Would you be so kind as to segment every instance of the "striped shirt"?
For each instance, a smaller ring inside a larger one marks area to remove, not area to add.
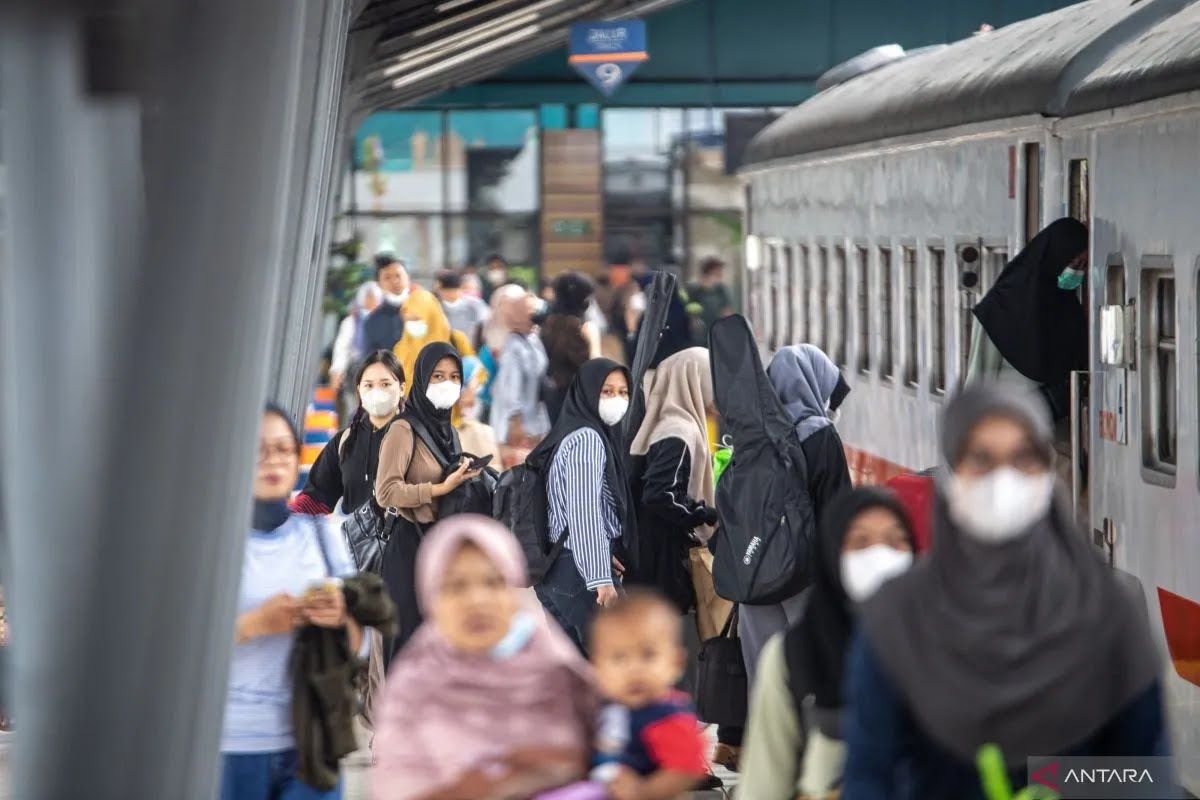
[[[581,428],[563,439],[553,459],[547,482],[550,542],[557,542],[567,530],[571,533],[564,546],[571,551],[578,570],[589,590],[613,583],[611,541],[620,538],[622,532],[616,513],[616,504],[606,477],[606,449],[600,434],[591,428]]]

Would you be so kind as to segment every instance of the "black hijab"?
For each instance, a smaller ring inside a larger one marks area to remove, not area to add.
[[[857,515],[875,508],[883,508],[898,517],[915,554],[916,544],[911,523],[902,506],[892,493],[881,488],[865,487],[840,494],[826,510],[818,538],[818,558],[815,564],[813,587],[801,618],[784,635],[784,649],[789,675],[789,687],[798,712],[807,696],[813,695],[818,709],[840,709],[844,703],[842,689],[845,657],[854,633],[854,603],[846,593],[841,580],[841,552],[847,532]]]
[[[438,452],[433,454],[447,464],[453,465],[460,456],[461,447],[456,433],[451,422],[452,409],[440,410],[435,407],[426,395],[431,375],[439,361],[448,357],[454,359],[461,373],[462,362],[457,350],[447,342],[436,341],[425,345],[419,353],[415,364],[411,388],[400,418],[418,423],[428,431]]]
[[[1022,251],[1006,265],[995,284],[975,307],[973,313],[1005,360],[1029,379],[1047,385],[1055,385],[1067,379],[1070,371],[1085,368],[1088,354],[1087,322],[1076,293],[1058,288],[1057,279],[1064,267],[1088,248],[1088,229],[1080,222],[1070,217],[1057,220],[1038,233]]]
[[[583,320],[589,307],[589,302],[595,291],[595,285],[589,277],[577,272],[567,272],[556,277],[553,283],[554,299],[550,313],[576,317]]]
[[[620,423],[614,426],[605,425],[598,413],[600,393],[606,379],[613,371],[620,371],[630,380],[630,373],[623,365],[606,358],[594,358],[582,365],[568,388],[561,412],[550,431],[525,460],[539,475],[547,476],[559,446],[568,435],[582,428],[592,428],[602,437],[606,454],[606,478],[617,507],[615,511],[618,520],[622,523],[623,543],[627,554],[635,552],[636,514],[630,491],[625,464],[625,456]]]

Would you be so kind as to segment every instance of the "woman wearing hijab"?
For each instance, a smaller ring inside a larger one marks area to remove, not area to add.
[[[330,514],[341,502],[342,513],[352,513],[374,496],[375,482],[382,442],[393,420],[398,416],[405,386],[405,376],[397,358],[390,351],[380,350],[368,355],[359,368],[355,381],[360,403],[349,425],[327,443],[309,471],[304,487],[290,505],[300,513],[314,515]]]
[[[606,358],[586,361],[572,383],[559,418],[545,438],[528,456],[526,463],[546,481],[550,540],[553,544],[566,537],[558,557],[535,590],[542,603],[583,653],[589,626],[597,605],[609,604],[618,597],[615,586],[623,569],[620,556],[636,547],[636,514],[626,473],[620,424],[629,407],[630,375],[624,367]]]
[[[554,301],[547,316],[540,326],[540,336],[549,360],[547,374],[552,390],[548,392],[547,405],[551,421],[557,418],[569,386],[579,368],[589,359],[600,355],[600,335],[594,324],[587,320],[591,299],[595,292],[595,285],[588,276],[575,272],[567,272],[556,277],[553,283]]]
[[[1068,381],[1071,370],[1086,369],[1088,353],[1087,320],[1076,293],[1086,270],[1088,230],[1081,222],[1069,217],[1056,220],[1039,233],[1004,269],[996,282],[973,310],[978,325],[974,326],[966,383],[1005,377],[1025,382],[1032,388],[1041,388],[1057,419],[1067,416]]]
[[[463,384],[462,393],[457,408],[460,416],[456,423],[463,451],[478,457],[492,456],[492,465],[499,469],[502,459],[494,430],[482,420],[479,394],[487,379],[487,373],[478,357],[472,356],[463,356]]]
[[[939,474],[933,549],[912,570],[889,583],[863,609],[859,636],[848,658],[847,760],[843,799],[858,800],[893,797],[897,764],[903,762],[918,797],[982,798],[975,758],[983,744],[998,745],[1014,786],[1025,785],[1028,756],[1167,756],[1157,652],[1140,599],[1115,577],[1055,498],[1051,421],[1040,401],[1020,388],[993,384],[970,387],[949,404],[942,419],[941,450],[948,468]]]
[[[420,550],[416,573],[417,590],[428,619],[393,665],[385,689],[375,743],[374,796],[391,800],[455,800],[468,797],[529,797],[584,776],[597,700],[588,667],[571,644],[555,627],[538,624],[538,610],[524,606],[519,587],[526,584],[525,566],[519,545],[509,532],[494,521],[474,515],[460,515],[434,526]]]
[[[842,726],[844,661],[852,639],[857,608],[887,580],[910,568],[916,542],[902,505],[888,491],[864,487],[840,495],[828,509],[818,537],[812,590],[799,620],[783,634],[773,637],[761,653],[752,699],[738,791],[757,800],[792,800],[796,798],[824,798],[840,781],[844,757]]]
[[[451,412],[461,393],[462,379],[461,359],[450,343],[434,342],[422,348],[414,367],[412,389],[400,418],[392,424],[381,445],[375,488],[376,500],[383,509],[394,510],[407,524],[400,525],[390,538],[383,552],[382,576],[397,607],[398,633],[388,652],[394,654],[415,631],[421,620],[413,583],[413,571],[422,529],[438,520],[438,501],[478,475],[478,471],[468,471],[469,460],[461,455],[461,447],[451,420]]]
[[[436,342],[452,343],[452,328],[436,296],[428,291],[422,289],[412,291],[404,304],[402,312],[405,321],[403,334],[395,344],[393,350],[403,366],[406,374],[414,376],[417,357],[426,345]],[[461,341],[466,341],[465,335]]]
[[[834,363],[818,348],[809,344],[786,346],[775,354],[767,370],[769,379],[777,395],[794,422],[794,429],[806,461],[808,492],[813,507],[816,530],[821,530],[826,510],[834,499],[852,486],[843,446],[832,418],[850,390]],[[803,592],[780,603],[739,607],[739,631],[748,674],[753,684],[759,655],[769,639],[797,621],[804,601]]]
[[[223,725],[221,800],[284,800],[288,798],[335,800],[341,797],[341,785],[325,792],[303,783],[297,775],[300,761],[292,715],[294,685],[288,661],[297,632],[305,625],[346,629],[351,651],[365,656],[363,630],[349,617],[342,591],[309,591],[314,584],[355,574],[353,561],[340,534],[310,517],[289,512],[286,501],[298,478],[301,441],[294,423],[280,407],[269,406],[262,416],[254,490],[254,510],[245,545],[238,598],[235,637]]]
[[[637,571],[630,575],[631,582],[653,586],[675,602],[682,614],[688,613],[695,601],[688,565],[688,549],[709,540],[716,522],[715,487],[707,433],[707,414],[714,404],[710,364],[707,348],[688,348],[666,359],[646,382],[646,414],[630,448],[637,461],[634,484],[639,502],[638,526],[640,534]]]
[[[503,287],[493,295],[497,310],[497,323],[507,332],[498,352],[497,376],[491,387],[490,424],[502,444],[515,448],[530,448],[550,429],[550,423],[541,396],[542,382],[546,374],[547,356],[541,341],[535,333],[532,317],[532,297],[520,287]]]

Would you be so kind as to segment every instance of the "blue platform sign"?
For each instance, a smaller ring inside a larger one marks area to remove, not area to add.
[[[642,20],[621,20],[623,21],[582,23],[572,25],[570,31],[569,63],[600,91],[609,97],[631,75],[642,62],[648,60],[645,24]]]

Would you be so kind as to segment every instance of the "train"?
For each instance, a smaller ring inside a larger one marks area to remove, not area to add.
[[[1200,795],[1200,720],[1200,378],[1198,370],[1200,243],[1200,3],[1178,0],[1091,0],[943,46],[867,60],[773,122],[751,141],[741,172],[746,195],[745,256],[741,269],[748,317],[767,349],[805,341],[821,346],[839,364],[852,390],[838,423],[855,481],[872,484],[938,464],[938,413],[965,379],[973,321],[971,311],[1006,264],[1041,228],[1058,217],[1074,216],[1090,228],[1087,279],[1080,291],[1090,328],[1089,369],[1073,374],[1067,467],[1081,528],[1113,567],[1140,583],[1169,668],[1165,686],[1181,783]]]

